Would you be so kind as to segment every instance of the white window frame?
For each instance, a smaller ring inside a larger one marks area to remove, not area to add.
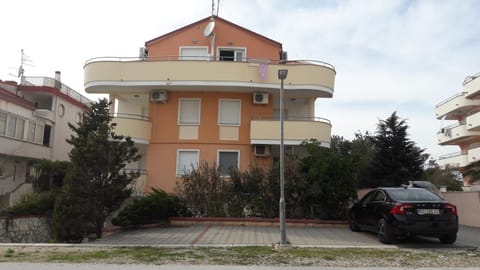
[[[186,172],[190,172],[191,167],[187,168],[186,167],[182,168],[178,167],[180,166],[180,153],[183,152],[196,152],[197,157],[197,163],[195,164],[191,164],[189,165],[193,165],[194,168],[198,168],[200,160],[199,161],[200,154],[200,150],[198,149],[177,149],[176,166],[176,175],[177,177],[181,177]]]
[[[237,153],[237,169],[240,169],[240,150],[224,149],[221,149],[217,150],[217,166],[220,167],[220,153]],[[227,173],[228,174],[224,174],[220,171],[221,176],[231,176]],[[228,171],[228,168],[227,169]]]
[[[189,126],[193,126],[200,125],[201,115],[201,99],[199,98],[179,98],[178,105],[178,125]],[[198,101],[198,107],[197,122],[195,123],[182,123],[181,120],[182,105],[182,101]]]
[[[208,51],[208,46],[180,46],[178,56],[179,54],[179,60],[183,60],[188,61],[186,60],[195,61],[206,61],[210,60],[209,49]],[[186,49],[205,49],[207,53],[205,57],[206,57],[205,59],[204,57],[199,55],[198,57],[186,56],[182,56],[182,50]]]
[[[246,62],[247,56],[247,48],[245,47],[217,47],[216,55],[217,60],[221,61],[220,60],[220,51],[223,50],[227,50],[234,51],[234,57],[233,61],[235,62]],[[243,56],[241,60],[239,61],[238,61],[236,57],[236,53],[238,52],[241,51],[243,52]]]
[[[218,106],[218,125],[221,126],[240,126],[241,124],[242,106],[242,104],[241,99],[219,99]],[[231,102],[233,101],[238,102],[239,106],[238,117],[238,123],[223,123],[221,122],[222,108],[222,101]]]

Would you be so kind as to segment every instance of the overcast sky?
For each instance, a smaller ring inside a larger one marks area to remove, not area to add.
[[[410,124],[409,137],[434,157],[458,151],[458,147],[441,147],[436,144],[436,133],[443,123],[434,117],[436,104],[462,90],[463,79],[480,71],[480,0],[417,0],[351,0],[345,1],[325,0],[220,0],[218,16],[282,43],[290,59],[304,59],[325,61],[335,66],[337,72],[334,99],[322,99],[317,102],[316,116],[331,119],[333,127],[332,133],[352,140],[355,132],[374,132],[379,121],[388,117],[395,111]],[[62,82],[83,94],[83,65],[89,58],[107,56],[136,56],[144,42],[211,15],[211,0],[178,0],[172,1],[134,0],[85,0],[81,1],[31,0],[18,0],[2,2],[0,54],[0,80],[14,80],[20,61],[20,50],[24,49],[33,66],[25,66],[26,76],[53,76],[56,70],[62,71]]]

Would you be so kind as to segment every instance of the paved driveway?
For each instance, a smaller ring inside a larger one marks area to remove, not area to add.
[[[210,225],[195,225],[195,226],[155,228],[135,230],[119,233],[93,242],[94,245],[146,246],[231,246],[254,245],[272,245],[279,242],[280,234],[277,227],[259,226],[232,226]],[[456,247],[475,246],[480,247],[480,229],[462,226],[455,245],[441,245],[437,239],[421,238],[405,241],[400,241],[395,245],[385,245],[380,243],[374,234],[364,232],[358,233],[352,232],[346,227],[287,227],[287,239],[293,246],[306,247],[378,247],[382,248],[411,247],[421,248],[426,247]]]

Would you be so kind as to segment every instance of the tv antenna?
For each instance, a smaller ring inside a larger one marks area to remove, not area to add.
[[[212,0],[212,14],[210,15],[215,16],[213,15],[218,16],[219,12],[220,2],[220,0],[217,0],[217,4],[216,15],[215,12],[215,0]]]
[[[24,75],[25,71],[24,69],[24,65],[33,67],[34,65],[32,64],[33,62],[28,55],[25,54],[23,49],[21,49],[21,62],[17,72],[17,74],[11,74],[10,72],[10,75],[21,79]]]

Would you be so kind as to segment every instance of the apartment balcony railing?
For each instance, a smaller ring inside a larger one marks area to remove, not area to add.
[[[50,110],[44,109],[37,109],[32,113],[37,117],[39,117],[48,120],[52,122],[55,122],[54,112]]]
[[[465,93],[466,91],[467,93],[466,97],[469,98],[473,98],[477,99],[480,94],[480,73],[474,74],[476,75],[466,77],[463,83]]]
[[[248,92],[260,90],[268,92],[277,91],[279,87],[278,69],[289,69],[288,78],[284,81],[286,96],[291,95],[317,97],[332,97],[334,88],[335,70],[333,66],[323,62],[303,60],[299,61],[289,61],[282,63],[274,63],[268,60],[256,59],[247,59],[243,62],[198,60],[179,60],[178,56],[165,57],[158,58],[97,58],[87,61],[84,67],[84,81],[86,91],[90,93],[110,93],[112,89],[124,87],[132,91],[143,92],[148,92],[152,89],[177,90],[227,91],[231,90]]]
[[[438,162],[439,166],[442,168],[450,167],[454,168],[463,167],[469,164],[469,154],[460,152],[455,152],[457,153],[453,153],[445,155],[439,157]]]
[[[14,156],[23,157],[28,157],[36,159],[50,159],[51,157],[52,149],[49,147],[35,143],[21,140],[4,136],[0,136],[0,154],[10,155]]]
[[[477,143],[469,147],[468,152],[468,163],[477,162],[475,161],[480,161],[480,143]]]
[[[76,91],[64,84],[58,81],[53,78],[45,77],[22,77],[22,81],[21,83],[22,85],[33,86],[46,86],[58,89],[60,92],[86,105],[88,105],[92,103],[93,102]]]
[[[473,108],[480,106],[480,100],[474,100],[466,98],[466,92],[462,92],[454,95],[455,96],[450,97],[436,105],[436,119],[440,119],[444,118],[448,120],[455,120],[460,118]]]
[[[148,144],[151,137],[151,130],[152,124],[148,117],[140,115],[132,114],[117,113],[113,114],[113,118],[112,122],[117,124],[115,128],[115,133],[118,134],[131,137],[135,142],[139,143]]]
[[[473,131],[480,131],[480,112],[476,112],[476,113],[470,115],[466,117],[466,122],[468,130]]]
[[[304,140],[315,139],[324,145],[329,147],[331,136],[331,124],[329,120],[322,118],[287,118],[284,122],[284,144],[289,145],[300,145]],[[280,144],[280,121],[277,119],[253,119],[250,123],[250,136],[251,144],[259,144],[276,145]]]
[[[467,123],[463,121],[461,122],[441,129],[437,132],[437,136],[438,144],[442,145],[457,144],[460,142],[476,136],[480,136],[480,131],[472,131],[467,128]]]

